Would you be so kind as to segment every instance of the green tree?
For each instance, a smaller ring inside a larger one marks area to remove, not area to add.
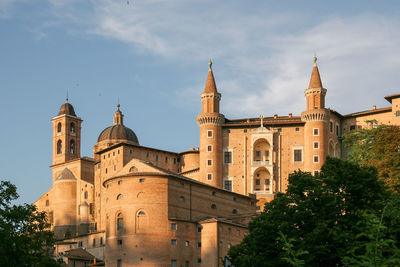
[[[7,181],[0,181],[0,266],[60,266],[56,261],[47,256],[47,250],[53,246],[54,241],[53,233],[48,230],[49,225],[46,220],[46,216],[45,212],[38,212],[35,206],[26,204],[20,205],[12,205],[12,201],[18,198],[19,196],[14,185]]]
[[[371,166],[377,168],[379,177],[381,179],[391,187],[397,190],[400,185],[400,127],[396,126],[381,126],[371,129],[363,129],[351,131],[344,136],[344,144],[346,149],[350,150],[348,157],[350,161],[355,162],[363,166]]]
[[[299,171],[289,176],[289,186],[285,194],[278,194],[276,198],[265,206],[264,212],[249,224],[249,234],[239,245],[232,247],[228,254],[234,266],[342,266],[351,262],[344,262],[345,257],[350,258],[368,254],[362,242],[369,242],[365,235],[371,234],[371,221],[366,220],[366,214],[374,214],[379,217],[384,208],[395,196],[391,191],[387,190],[383,182],[378,179],[376,169],[369,167],[361,167],[356,164],[338,159],[328,158],[319,175],[313,176],[309,173]],[[386,230],[380,232],[380,239],[389,240],[390,246],[398,246],[398,240],[400,231],[398,213],[398,209],[397,212],[386,213],[382,223]],[[397,250],[390,251],[382,248],[381,252],[384,257],[397,257]],[[359,249],[354,250],[358,245]]]

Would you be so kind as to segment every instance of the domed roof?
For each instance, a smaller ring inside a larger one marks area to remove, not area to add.
[[[135,133],[129,128],[121,124],[115,124],[103,130],[100,134],[98,138],[98,142],[100,142],[106,140],[124,140],[131,141],[135,143],[139,144],[138,139]]]
[[[60,108],[60,112],[59,110],[58,116],[61,115],[65,114],[66,115],[76,116],[73,106],[69,103],[68,104],[68,100],[67,98],[66,103],[64,103]]]
[[[57,180],[76,180],[76,178],[72,172],[67,168],[64,168],[64,169],[61,173],[56,179]]]
[[[114,124],[111,126],[103,130],[100,134],[98,138],[98,143],[107,140],[111,140],[128,141],[132,142],[136,144],[139,144],[138,139],[135,133],[129,128],[123,125],[123,115],[119,108],[120,106],[118,103],[118,108],[114,115]]]

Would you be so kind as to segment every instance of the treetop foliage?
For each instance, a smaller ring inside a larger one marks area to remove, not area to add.
[[[0,181],[0,266],[8,266],[12,267],[19,266],[60,266],[57,262],[47,256],[47,249],[52,247],[54,243],[53,233],[47,229],[50,227],[46,220],[46,212],[38,212],[35,206],[27,204],[19,205],[12,205],[11,202],[19,197],[15,186],[8,181]]]
[[[296,172],[289,176],[289,186],[286,193],[281,193],[272,201],[266,204],[263,213],[249,224],[249,235],[243,239],[242,243],[231,248],[228,255],[235,266],[397,266],[385,263],[389,258],[394,262],[400,263],[398,251],[400,227],[399,222],[400,206],[393,203],[399,203],[398,196],[388,189],[382,181],[378,179],[376,169],[369,167],[361,167],[354,163],[328,157],[320,173],[314,176],[307,172]],[[367,262],[372,256],[380,259],[380,265],[356,265]]]

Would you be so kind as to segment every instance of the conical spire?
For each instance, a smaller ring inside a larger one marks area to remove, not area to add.
[[[205,87],[204,93],[217,93],[217,89],[216,86],[215,81],[212,70],[212,62],[210,58],[209,64],[209,68],[208,75]]]
[[[316,62],[318,57],[314,56],[314,63],[313,68],[309,85],[308,89],[315,88],[323,88],[318,68]]]
[[[114,125],[119,124],[123,125],[123,115],[121,111],[120,110],[120,105],[119,102],[117,106],[117,110],[114,114]]]

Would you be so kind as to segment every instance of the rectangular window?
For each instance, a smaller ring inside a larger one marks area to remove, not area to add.
[[[187,248],[190,244],[190,242],[189,241],[185,241],[185,245]]]
[[[301,129],[298,127],[296,127],[295,130],[297,132]]]
[[[398,110],[398,112],[397,110],[395,114],[397,118],[398,117],[400,116],[400,110]]]
[[[351,125],[350,128],[350,130],[355,130],[356,128],[356,126],[355,125]]]
[[[314,142],[313,143],[313,148],[315,149],[319,149],[319,143],[320,142],[316,141]]]
[[[83,242],[81,241],[78,242],[78,247],[82,247],[83,246]]]
[[[319,171],[318,170],[314,170],[313,173],[314,176],[319,174]]]
[[[174,158],[174,164],[176,164],[176,158]]]
[[[117,244],[120,245],[122,245],[123,242],[120,238],[118,241],[117,239]]]
[[[268,158],[269,156],[269,150],[266,150],[265,153],[265,157]]]
[[[295,149],[294,152],[294,162],[302,162],[302,150],[300,149]]]
[[[336,135],[339,136],[339,125],[336,125]]]
[[[229,164],[232,163],[232,152],[228,151],[224,152],[224,162],[225,164]]]
[[[176,230],[177,228],[177,224],[176,223],[172,223],[171,226],[171,230]]]
[[[258,159],[261,155],[261,151],[254,151],[256,152],[255,155]]]
[[[260,185],[260,179],[256,179],[255,182],[256,185]]]
[[[319,156],[318,155],[314,155],[313,158],[313,162],[315,163],[319,163]]]
[[[319,129],[318,128],[314,128],[313,131],[313,135],[315,136],[319,136]]]
[[[171,267],[177,267],[177,261],[175,260],[171,260]]]
[[[165,157],[165,163],[168,163],[168,157]]]
[[[330,121],[330,132],[333,133],[333,123],[334,122]]]
[[[119,259],[117,261],[117,267],[122,267],[122,261],[123,260]]]
[[[149,152],[146,152],[146,158],[150,157],[149,156]]]
[[[93,242],[93,247],[97,246],[96,245],[96,239],[94,237]]]
[[[207,147],[207,151],[210,152],[212,152],[212,145],[208,145]]]
[[[94,207],[94,203],[90,203],[89,206],[89,212],[92,216],[94,213],[94,209],[95,211]]]
[[[122,230],[123,228],[123,218],[118,218],[117,221],[117,230]]]
[[[208,130],[207,133],[207,137],[211,138],[212,136],[213,138],[213,131],[212,130]]]
[[[213,174],[209,173],[207,175],[207,180],[210,180],[208,181],[212,180],[212,175]]]
[[[156,161],[158,161],[158,155],[156,155],[155,158]]]
[[[224,183],[224,189],[230,191],[232,191],[232,181],[230,180],[225,180]]]
[[[210,166],[212,166],[212,160],[210,159],[207,160],[207,165]]]
[[[197,248],[201,248],[201,242],[197,242]]]
[[[185,261],[185,267],[190,267],[190,265],[189,261]]]
[[[171,239],[171,245],[176,245],[177,243],[176,239]]]
[[[282,130],[282,128],[278,128],[277,131],[280,133]]]

